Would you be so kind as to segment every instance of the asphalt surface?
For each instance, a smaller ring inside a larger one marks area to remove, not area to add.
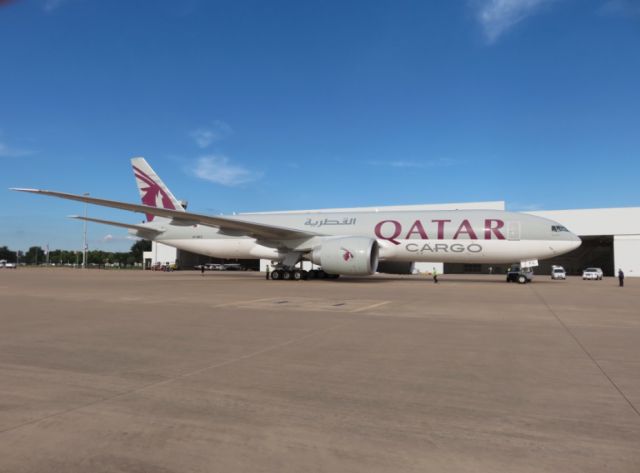
[[[501,276],[442,276],[438,285],[426,278],[408,277],[296,282],[266,281],[257,273],[153,272],[23,268],[0,271],[0,472],[143,472],[166,473],[205,472],[640,472],[640,280],[628,278],[623,289],[613,279],[552,281],[542,276],[529,285],[506,284]]]

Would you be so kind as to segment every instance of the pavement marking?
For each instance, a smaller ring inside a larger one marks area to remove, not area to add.
[[[248,304],[260,302],[273,300],[273,296],[268,298],[263,298],[251,300],[247,300],[237,301],[226,303],[220,304],[213,306],[214,308],[227,307]]]
[[[628,397],[624,393],[621,389],[606,372],[602,366],[597,361],[566,324],[561,319],[542,296],[534,288],[530,288],[534,293],[542,302],[558,322],[571,337],[579,347],[587,356],[599,370],[602,374],[632,409],[636,415],[640,417],[640,412]]]
[[[349,312],[353,313],[360,312],[379,307],[390,303],[392,301],[384,301],[378,303],[372,304],[368,306],[358,308],[351,311]]]

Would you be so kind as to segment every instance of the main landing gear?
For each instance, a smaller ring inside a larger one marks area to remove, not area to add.
[[[316,269],[308,271],[299,269],[285,270],[287,269],[276,269],[271,272],[270,277],[273,280],[296,280],[294,281],[313,279],[335,279],[339,278],[339,275],[326,273],[322,270],[316,270]]]

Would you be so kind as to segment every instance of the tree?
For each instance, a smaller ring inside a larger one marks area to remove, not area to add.
[[[44,252],[40,246],[31,246],[25,256],[26,262],[29,264],[39,264],[45,262],[45,256]]]
[[[134,257],[136,262],[142,262],[143,258],[143,252],[151,250],[152,245],[150,240],[142,240],[142,239],[135,242],[132,246],[130,250],[130,254]]]
[[[11,250],[6,246],[2,246],[1,248],[0,246],[0,260],[5,260],[9,262],[15,262],[16,260],[16,252]]]

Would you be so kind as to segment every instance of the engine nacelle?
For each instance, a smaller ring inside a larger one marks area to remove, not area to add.
[[[352,237],[342,237],[328,238],[312,250],[308,257],[315,264],[321,265],[324,271],[330,274],[363,275],[369,275],[376,272],[378,264],[378,244],[376,240],[368,237],[350,236]]]
[[[413,274],[415,269],[415,262],[389,261],[381,261],[378,265],[377,272],[381,273],[392,274]]]

